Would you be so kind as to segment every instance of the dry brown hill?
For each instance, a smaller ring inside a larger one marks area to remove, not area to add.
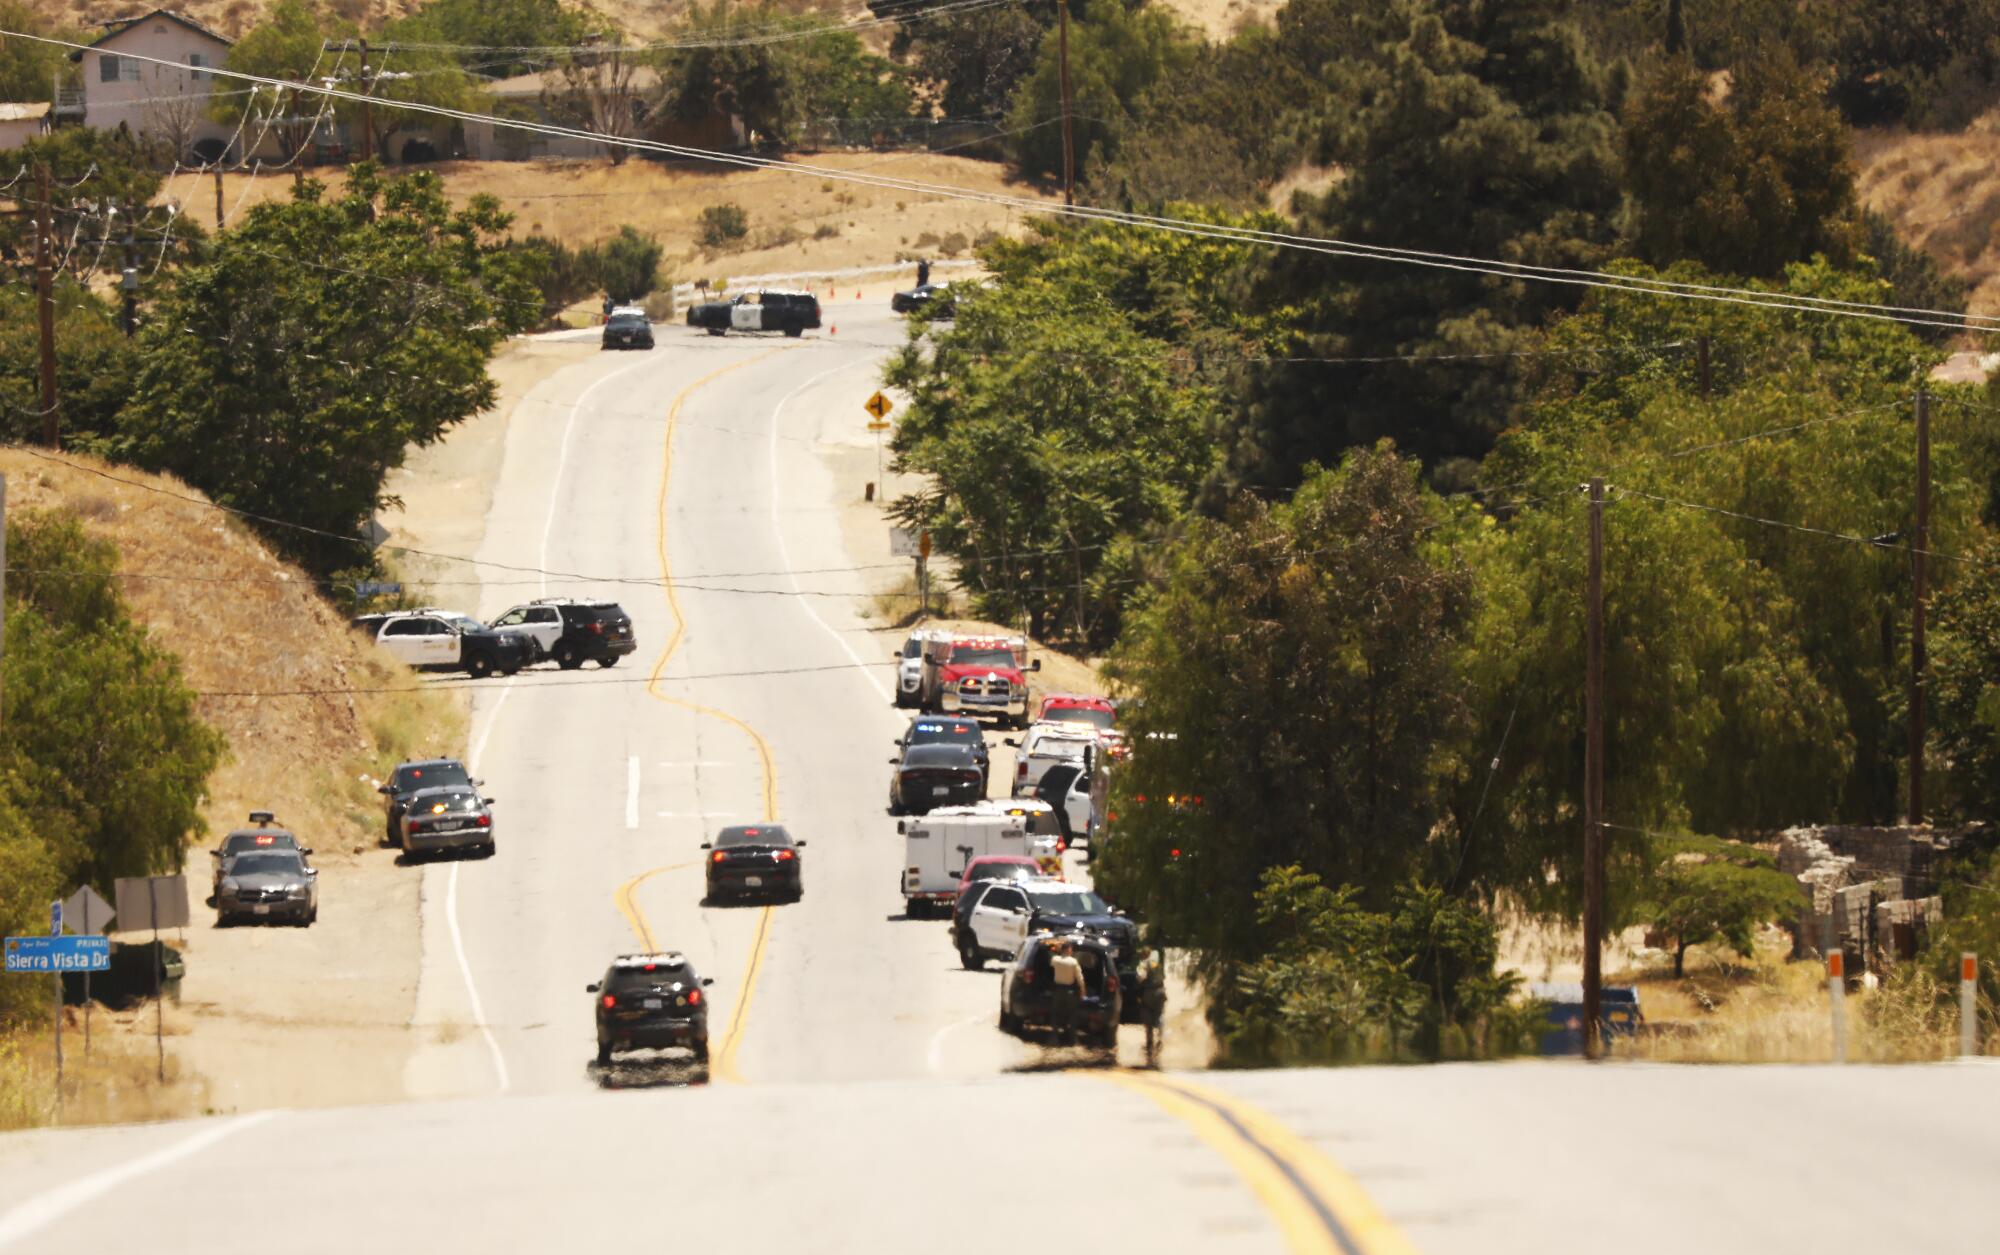
[[[2000,150],[2000,114],[1989,114],[1961,133],[1912,133],[1896,129],[1857,132],[1854,156],[1859,169],[1858,192],[1863,203],[1888,217],[1905,241],[1930,253],[1947,273],[1964,278],[1973,285],[1968,311],[1982,315],[2000,312]]]

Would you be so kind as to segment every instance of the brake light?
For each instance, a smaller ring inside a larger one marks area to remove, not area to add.
[[[1023,777],[1027,776],[1028,766],[1024,758],[1022,761],[1017,762],[1017,775]]]
[[[476,826],[481,827],[490,827],[492,822],[490,815],[481,814],[476,820]]]
[[[259,836],[254,839],[255,844],[261,846],[273,845],[274,838],[267,836]]]
[[[794,861],[796,857],[795,853],[790,850],[780,850],[775,853],[775,857],[776,861],[781,862]]]
[[[687,1004],[693,1006],[697,1006],[701,1004],[703,1000],[703,996],[699,988],[690,991],[687,996]]]
[[[713,853],[711,862],[719,864],[725,861],[726,851],[718,850]]]
[[[1035,971],[1031,968],[1022,970],[1019,976],[1019,980],[1023,983],[1032,984],[1035,978]]]
[[[601,635],[604,630],[602,622],[593,622],[588,625],[588,629],[592,634]]]
[[[746,836],[754,836],[759,835],[760,830],[754,827],[749,827],[744,830]]]
[[[1120,989],[1120,984],[1119,979],[1114,971],[1107,976],[1106,987],[1107,993],[1117,993]]]
[[[611,994],[606,994],[602,996],[602,1006],[607,1009],[615,1008],[617,1000],[616,996]]]

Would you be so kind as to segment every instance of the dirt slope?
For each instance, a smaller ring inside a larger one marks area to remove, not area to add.
[[[1856,133],[1857,192],[1863,204],[1888,216],[1904,240],[1932,254],[1945,271],[1973,283],[1968,312],[1990,315],[2000,311],[2000,182],[2000,114],[1989,114],[1961,133],[1928,134],[1889,129]]]

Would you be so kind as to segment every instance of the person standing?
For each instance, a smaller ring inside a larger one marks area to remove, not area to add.
[[[918,260],[917,269],[917,287],[928,286],[930,280],[931,267],[927,258]]]
[[[1064,938],[1051,942],[1051,1020],[1063,1045],[1074,1045],[1083,989],[1083,975],[1080,963],[1074,956],[1072,944]]]
[[[1136,969],[1138,987],[1134,994],[1140,1001],[1146,1037],[1145,1051],[1148,1067],[1159,1067],[1159,1056],[1162,1043],[1163,1018],[1166,1001],[1164,959],[1156,951],[1148,950]]]

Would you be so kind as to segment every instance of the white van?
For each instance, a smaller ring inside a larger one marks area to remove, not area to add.
[[[900,887],[910,916],[924,915],[941,906],[948,910],[955,898],[963,870],[972,859],[988,854],[1030,857],[1027,840],[1028,817],[1021,814],[992,813],[971,808],[949,807],[897,823],[905,839],[905,861]]]

